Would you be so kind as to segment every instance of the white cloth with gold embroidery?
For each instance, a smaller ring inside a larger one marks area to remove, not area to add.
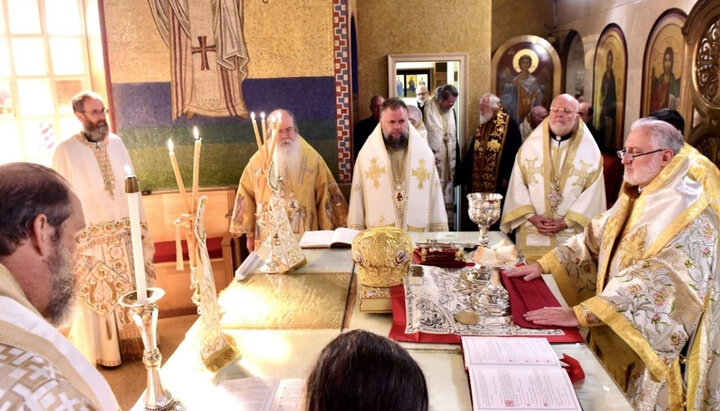
[[[559,143],[549,137],[549,119],[545,119],[530,135],[520,148],[515,160],[505,200],[500,229],[507,233],[516,229],[516,245],[529,261],[534,261],[575,234],[579,233],[588,222],[606,209],[602,156],[589,130],[580,122],[576,128],[571,138]],[[527,220],[535,214],[551,218],[563,218],[569,227],[553,237],[539,234],[535,226]],[[562,198],[555,211],[551,205],[552,179],[558,178],[559,188]]]
[[[424,108],[425,119],[424,122],[427,129],[427,141],[436,158],[440,160],[436,165],[443,195],[448,219],[453,219],[455,203],[454,192],[454,184],[456,165],[457,139],[455,113],[453,108],[442,114],[436,99],[434,97]]]
[[[122,141],[117,135],[111,134],[100,144],[88,142],[79,133],[57,145],[53,158],[53,168],[66,178],[73,187],[83,206],[87,231],[80,239],[74,269],[78,277],[78,302],[77,312],[70,335],[71,339],[90,362],[110,366],[121,364],[121,357],[132,358],[140,356],[143,348],[139,333],[126,310],[117,305],[118,298],[123,294],[136,288],[129,227],[127,196],[124,187],[127,166],[132,173],[132,163]],[[152,259],[154,252],[152,241],[145,222],[144,211],[140,203],[145,267],[148,278],[154,278]]]
[[[102,376],[63,335],[47,322],[28,300],[12,275],[4,266],[0,265],[0,348],[0,409],[65,410],[118,410],[119,407],[109,386]]]
[[[372,227],[394,225],[406,231],[446,231],[448,226],[442,194],[432,151],[412,126],[409,127],[408,151],[404,168],[405,179],[401,186],[395,188],[390,159],[382,135],[381,128],[379,124],[370,136],[358,155],[354,171],[348,218],[348,228],[360,230]]]
[[[687,409],[719,409],[720,405],[720,280],[718,273],[718,217],[712,208],[713,194],[717,194],[717,184],[704,190],[707,175],[718,174],[713,164],[699,162],[686,146],[639,195],[636,188],[623,184],[618,200],[611,209],[591,221],[582,235],[578,235],[539,260],[545,271],[552,273],[565,299],[571,304],[581,325],[590,328],[590,342],[610,373],[636,409],[681,409],[685,401]]]

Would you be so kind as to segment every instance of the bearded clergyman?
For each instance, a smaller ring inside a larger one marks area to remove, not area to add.
[[[502,213],[500,229],[507,233],[515,231],[517,247],[529,261],[534,261],[582,230],[592,218],[606,210],[602,155],[591,133],[578,118],[578,101],[568,94],[561,94],[552,100],[549,117],[536,128],[522,145],[515,159]]]
[[[329,230],[346,225],[347,213],[347,203],[331,172],[322,157],[299,134],[293,113],[283,109],[279,109],[272,112],[267,118],[267,143],[272,144],[271,131],[273,127],[272,121],[277,121],[277,141],[272,159],[273,166],[277,174],[282,180],[282,191],[291,228],[294,233],[299,234],[314,230]],[[230,233],[237,236],[246,235],[246,242],[248,250],[252,251],[265,240],[266,231],[257,224],[256,213],[268,209],[272,191],[267,186],[267,174],[268,170],[264,170],[261,152],[256,152],[250,159],[242,174],[237,191],[234,208],[230,224]]]
[[[433,152],[414,127],[409,127],[408,110],[404,102],[397,98],[390,98],[382,104],[380,122],[368,139],[358,156],[354,171],[347,227],[360,230],[371,227],[393,225],[406,231],[447,231],[448,225],[440,182],[435,164],[435,157]]]
[[[122,360],[140,358],[144,349],[138,328],[133,322],[128,311],[117,304],[118,297],[136,288],[132,251],[128,205],[124,182],[125,177],[133,168],[129,155],[120,137],[110,132],[106,118],[107,111],[99,94],[85,91],[73,97],[72,105],[75,115],[82,125],[81,131],[59,144],[54,153],[52,163],[55,170],[68,180],[79,197],[85,211],[85,221],[88,228],[86,234],[79,238],[79,247],[74,269],[80,281],[78,297],[81,303],[71,329],[69,337],[90,362],[110,367],[120,365]],[[147,278],[154,279],[154,268],[152,262],[154,251],[152,240],[146,224],[143,207],[140,203],[140,212],[144,259]]]
[[[521,276],[528,280],[539,277],[543,272],[551,273],[570,307],[543,308],[526,313],[525,318],[538,324],[589,328],[589,344],[636,410],[720,409],[720,331],[720,278],[718,274],[718,243],[717,184],[707,184],[718,175],[717,167],[684,143],[681,133],[662,120],[641,119],[634,123],[622,150],[618,152],[625,169],[619,198],[610,209],[592,220],[581,234],[574,237],[530,265],[509,270],[509,276]]]
[[[464,194],[479,192],[499,193],[505,196],[513,166],[515,156],[522,143],[517,124],[502,106],[500,102],[500,98],[487,92],[479,99],[478,127],[463,158],[458,180],[464,189]],[[462,225],[463,230],[474,230],[476,225],[470,221],[467,212],[467,201],[464,195],[461,199],[463,204]]]

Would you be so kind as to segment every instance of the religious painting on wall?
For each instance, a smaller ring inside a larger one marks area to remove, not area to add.
[[[682,88],[681,84],[684,68],[684,45],[682,28],[686,20],[686,15],[681,10],[673,9],[666,12],[658,18],[648,38],[644,56],[643,73],[642,101],[640,116],[645,117],[650,113],[662,108],[671,108],[677,110],[681,109]]]
[[[561,70],[560,59],[551,44],[541,37],[528,35],[515,37],[502,44],[494,54],[492,60],[492,92],[500,98],[505,109],[518,124],[522,123],[533,106],[543,106],[549,108],[553,97],[560,93],[561,84]]]
[[[413,74],[412,74],[404,76],[406,80],[405,85],[405,97],[415,97],[416,95],[417,81],[417,75]]]
[[[396,75],[396,93],[397,97],[404,97],[405,95],[405,76],[403,75]]]
[[[176,119],[184,114],[188,119],[197,114],[213,117],[225,117],[234,116],[249,117],[242,92],[242,83],[248,75],[247,67],[249,59],[243,31],[242,2],[221,1],[222,7],[206,0],[189,0],[182,2],[166,0],[148,0],[150,10],[161,37],[171,51],[171,88],[172,118]]]
[[[593,118],[594,125],[598,131],[598,144],[603,145],[600,149],[619,149],[623,147],[624,134],[624,105],[626,89],[627,61],[627,51],[624,36],[621,30],[617,25],[611,24],[605,28],[600,37],[595,53],[594,67]]]

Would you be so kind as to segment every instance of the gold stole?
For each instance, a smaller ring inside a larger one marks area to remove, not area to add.
[[[487,123],[478,127],[475,134],[472,151],[473,159],[471,187],[471,192],[495,192],[496,190],[501,156],[507,132],[507,128],[509,121],[509,115],[500,108],[492,119]]]

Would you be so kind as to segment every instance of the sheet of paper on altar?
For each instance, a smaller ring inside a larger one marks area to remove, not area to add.
[[[218,385],[228,395],[227,406],[233,409],[268,411],[295,411],[299,409],[303,394],[305,379],[285,379],[281,380],[269,378],[251,377],[223,381]]]
[[[355,237],[360,231],[342,227],[338,227],[336,230],[305,231],[300,239],[299,244],[301,248],[320,248],[343,247],[350,247]]]
[[[560,362],[547,340],[543,338],[501,337],[463,337],[462,341],[464,358],[470,381],[473,410],[504,410],[508,409],[521,410],[582,410],[567,372],[561,367]]]

